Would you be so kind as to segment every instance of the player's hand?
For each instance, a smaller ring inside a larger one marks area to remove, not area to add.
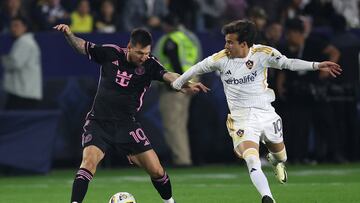
[[[333,62],[328,61],[320,62],[318,66],[320,71],[323,71],[330,74],[331,76],[337,78],[335,77],[338,77],[336,76],[341,74],[342,70],[340,66],[340,65],[337,64]]]
[[[192,95],[193,94],[199,93],[201,91],[206,93],[211,90],[210,89],[201,83],[199,82],[195,82],[197,83],[191,83],[186,86],[188,87],[183,87],[180,91],[183,93]]]
[[[69,26],[65,24],[59,24],[55,26],[54,25],[53,29],[60,31],[67,35],[71,34],[71,31]]]

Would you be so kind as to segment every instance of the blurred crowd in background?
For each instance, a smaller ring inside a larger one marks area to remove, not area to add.
[[[359,17],[359,0],[347,0],[343,1],[331,0],[268,0],[266,1],[258,0],[149,0],[36,0],[5,0],[1,2],[0,19],[0,29],[1,33],[5,33],[9,32],[10,18],[20,15],[28,19],[32,26],[33,31],[50,31],[54,25],[61,23],[69,24],[75,32],[83,33],[96,32],[103,32],[108,33],[125,31],[127,32],[136,27],[147,27],[152,31],[160,29],[161,19],[169,13],[179,17],[181,23],[187,28],[196,32],[210,31],[214,31],[218,32],[219,28],[225,23],[235,19],[248,18],[256,21],[259,30],[262,34],[266,29],[272,29],[273,24],[284,26],[287,20],[301,16],[306,23],[306,33],[311,32],[311,26],[318,27],[329,27],[338,15],[342,15],[345,19],[347,26],[351,28],[357,28],[360,26]]]
[[[283,119],[285,140],[290,162],[299,163],[336,162],[359,161],[360,153],[358,147],[360,143],[359,124],[359,67],[360,35],[359,0],[197,0],[37,0],[5,0],[1,2],[0,15],[0,35],[6,35],[11,34],[11,19],[20,16],[32,32],[38,33],[52,31],[53,26],[60,23],[69,24],[74,33],[127,33],[136,27],[146,27],[153,32],[162,32],[161,25],[164,18],[170,14],[177,17],[181,25],[197,34],[204,34],[220,33],[221,26],[233,20],[247,18],[251,20],[256,24],[258,31],[256,43],[272,46],[289,58],[298,58],[310,61],[317,61],[328,60],[339,63],[343,69],[343,75],[335,79],[320,72],[297,72],[269,70],[269,86],[275,90],[277,99],[274,103]],[[220,148],[216,146],[206,146],[202,143],[214,134],[221,139],[226,139],[225,117],[226,109],[223,114],[215,114],[220,117],[217,121],[221,121],[221,127],[214,125],[210,119],[212,113],[200,110],[195,105],[216,109],[216,102],[208,102],[209,96],[199,95],[193,98],[189,126],[192,155],[194,164],[199,164],[210,161],[209,151],[215,151]],[[215,77],[203,77],[204,83],[212,87],[213,82],[208,82],[209,78],[213,81]],[[228,156],[233,156],[230,150],[226,150]],[[204,114],[209,113],[209,117],[204,119]],[[190,123],[199,121],[200,125]],[[231,145],[229,138],[227,145]]]

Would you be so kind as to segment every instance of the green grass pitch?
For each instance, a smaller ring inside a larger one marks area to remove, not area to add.
[[[288,166],[289,182],[284,185],[277,183],[269,167],[263,167],[268,179],[274,196],[278,203],[360,203],[360,164],[346,164],[344,165],[292,166]],[[259,203],[261,198],[251,183],[244,164],[238,165],[223,165],[167,170],[171,178],[175,198],[178,203]],[[45,176],[22,176],[12,177],[0,176],[0,203],[68,203],[73,179],[76,169],[71,170],[55,170]],[[159,196],[151,184],[148,177],[142,170],[135,168],[118,169],[109,170],[99,169],[95,177],[91,183],[84,203],[107,203],[111,195],[120,191],[126,191],[132,193],[139,203],[158,203],[162,202]]]

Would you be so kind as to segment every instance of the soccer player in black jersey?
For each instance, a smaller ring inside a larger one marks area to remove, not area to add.
[[[152,80],[164,81],[170,84],[180,75],[165,71],[162,65],[150,54],[152,38],[150,33],[143,29],[137,29],[133,30],[127,48],[121,48],[115,45],[97,45],[75,36],[71,31],[68,25],[60,24],[53,28],[64,33],[69,44],[78,52],[87,56],[92,60],[101,65],[101,73],[98,88],[92,108],[87,116],[82,137],[83,153],[81,166],[75,177],[72,190],[71,203],[81,203],[83,200],[87,191],[89,181],[93,178],[98,164],[103,158],[108,148],[112,148],[118,151],[125,152],[128,156],[129,160],[139,166],[144,168],[151,178],[151,181],[165,203],[171,203],[175,202],[172,196],[172,191],[169,177],[161,165],[157,155],[153,149],[147,136],[140,124],[136,121],[135,116],[142,106],[144,94],[149,87]],[[207,92],[209,89],[200,83],[189,83],[181,90],[185,93],[195,93],[201,91]]]

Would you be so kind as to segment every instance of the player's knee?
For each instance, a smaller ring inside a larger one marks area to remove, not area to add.
[[[149,174],[152,179],[156,179],[161,178],[163,177],[165,173],[164,169],[160,166],[156,167],[155,167],[150,170],[149,169]]]
[[[276,160],[282,162],[286,162],[287,158],[286,148],[284,147],[280,152],[276,152],[276,153],[271,152],[271,153]]]
[[[90,171],[94,174],[96,170],[98,162],[96,159],[89,157],[84,157],[81,164],[81,168],[84,168]]]
[[[83,156],[81,166],[81,168],[85,168],[90,171],[94,174],[96,170],[98,163],[103,159],[104,155],[104,154],[98,147],[94,146],[89,146],[85,148],[83,152]]]
[[[259,152],[254,148],[250,148],[246,150],[242,153],[242,156],[244,160],[245,160],[250,173],[257,170],[261,170],[261,162],[259,158]]]

